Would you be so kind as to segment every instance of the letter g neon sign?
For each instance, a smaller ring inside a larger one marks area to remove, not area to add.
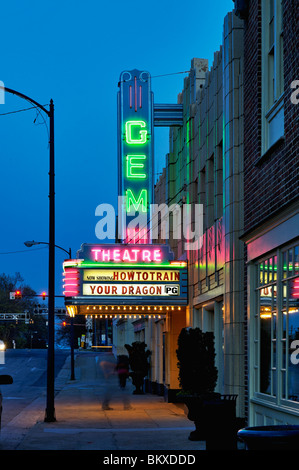
[[[134,127],[138,127],[142,129],[146,127],[146,123],[143,121],[127,121],[125,125],[126,133],[126,143],[129,144],[145,144],[147,139],[147,130],[139,130],[138,134],[137,135],[138,138],[133,138],[132,134],[132,130]]]

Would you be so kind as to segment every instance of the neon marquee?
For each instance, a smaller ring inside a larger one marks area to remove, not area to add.
[[[83,244],[77,254],[79,259],[86,261],[89,261],[101,263],[123,263],[124,265],[127,263],[143,263],[160,264],[165,261],[173,261],[173,254],[167,245],[161,245],[149,244],[145,245],[123,244]]]
[[[161,251],[158,249],[148,250],[150,249],[127,249],[129,248],[123,249],[118,248],[112,249],[95,249],[97,248],[91,250],[94,256],[94,261],[104,262],[108,262],[112,261],[117,262],[121,261],[126,262],[161,262]]]
[[[118,99],[118,157],[119,175],[118,190],[119,196],[126,197],[126,206],[122,209],[125,213],[117,214],[123,221],[122,226],[125,230],[125,234],[121,234],[128,244],[138,242],[146,243],[150,217],[149,208],[153,200],[153,118],[152,114],[153,104],[153,96],[151,90],[149,73],[136,70],[122,72],[120,77]],[[142,224],[136,229],[140,236],[135,238],[135,230],[128,226],[137,213],[141,213],[144,217]]]
[[[147,306],[154,305],[186,305],[188,296],[187,271],[187,261],[174,260],[174,255],[167,244],[115,244],[82,244],[77,253],[76,259],[69,259],[64,261],[64,293],[67,305],[85,306],[90,305],[97,306],[100,298],[101,305],[141,305],[145,302]]]

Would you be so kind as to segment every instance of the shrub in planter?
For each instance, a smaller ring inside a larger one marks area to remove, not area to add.
[[[145,350],[147,345],[143,342],[136,341],[132,343],[132,345],[125,344],[125,348],[127,349],[129,356],[129,363],[131,371],[129,375],[132,377],[132,381],[135,387],[134,394],[143,394],[143,382],[148,373],[149,367],[148,358],[151,353],[149,350]]]
[[[208,401],[219,397],[214,392],[218,375],[217,369],[215,366],[215,359],[214,336],[212,332],[204,332],[198,328],[183,328],[178,338],[178,348],[176,352],[178,360],[179,377],[179,381],[182,391],[177,394],[181,397],[188,408],[188,418],[196,423],[196,431],[192,432],[189,437],[191,439],[200,439],[204,437],[204,404]]]
[[[234,438],[231,437],[234,432],[232,420],[235,404],[233,400],[225,400],[224,397],[214,391],[217,383],[218,371],[215,365],[215,359],[214,334],[211,332],[204,332],[198,328],[183,328],[178,339],[178,348],[176,352],[178,360],[179,376],[180,385],[182,389],[178,395],[188,408],[188,418],[195,423],[196,428],[189,436],[189,440],[206,440],[210,450],[214,444],[218,448],[222,448],[221,445],[225,448],[234,448]],[[222,434],[221,438],[215,438],[215,434],[221,429]],[[229,437],[232,442],[227,442]]]
[[[211,332],[203,332],[198,328],[183,328],[178,338],[178,348],[176,352],[178,360],[179,376],[179,381],[184,395],[193,395],[202,396],[213,393],[217,382],[218,373],[215,362],[214,334]]]

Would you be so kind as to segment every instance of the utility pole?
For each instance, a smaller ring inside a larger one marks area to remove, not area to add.
[[[48,348],[47,371],[47,401],[45,417],[45,422],[51,422],[56,421],[54,401],[54,374],[55,370],[54,357],[55,340],[54,336],[55,320],[55,177],[54,154],[54,106],[52,98],[50,104],[49,118],[50,122],[50,136],[49,145],[50,149],[49,176],[49,266],[48,289]]]
[[[51,422],[56,421],[55,415],[54,398],[54,336],[55,292],[55,190],[54,183],[55,179],[54,160],[54,106],[53,101],[51,98],[49,110],[31,98],[15,90],[0,85],[0,89],[17,96],[20,98],[30,102],[36,107],[42,110],[48,117],[50,122],[49,149],[49,276],[48,281],[49,285],[48,300],[48,351],[47,374],[47,401],[45,417],[45,422]]]

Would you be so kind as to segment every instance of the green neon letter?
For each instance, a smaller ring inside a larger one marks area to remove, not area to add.
[[[145,160],[146,160],[146,155],[127,155],[126,159],[127,161],[127,178],[140,179],[145,179],[147,174],[143,173],[138,173],[138,168],[143,169],[144,169],[145,166],[143,162],[140,161]]]
[[[141,206],[141,212],[147,212],[147,191],[146,189],[142,189],[139,194],[137,201],[131,189],[127,189],[126,193],[127,201],[127,213],[131,213],[131,206],[132,204],[135,210],[136,211],[140,211],[139,206]]]
[[[129,144],[145,144],[146,142],[147,130],[139,130],[138,137],[137,139],[132,137],[132,128],[136,126],[142,128],[146,127],[146,123],[143,121],[127,121],[125,125],[126,131],[126,142]]]

